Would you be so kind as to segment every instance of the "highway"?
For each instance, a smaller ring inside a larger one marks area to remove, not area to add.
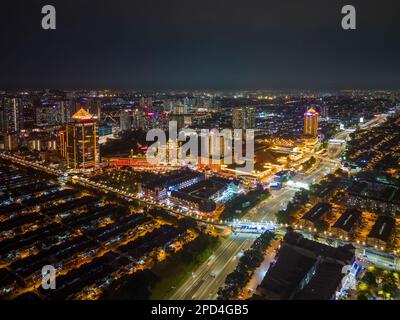
[[[258,235],[248,234],[240,234],[236,235],[232,235],[224,241],[211,257],[205,262],[186,280],[184,284],[180,286],[170,298],[172,300],[216,300],[218,289],[223,286],[226,276],[233,271],[236,267],[240,253],[250,248],[250,247]]]
[[[260,222],[275,221],[275,214],[283,208],[294,195],[296,191],[294,188],[285,187],[278,191],[272,191],[271,197],[261,203],[247,213],[245,217],[246,220]]]

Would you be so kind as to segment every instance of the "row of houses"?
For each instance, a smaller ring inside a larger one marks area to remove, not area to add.
[[[348,190],[348,194],[344,202],[348,205],[370,210],[381,213],[388,213],[394,216],[400,211],[400,188],[397,186],[373,181],[361,180],[359,181],[353,181],[353,182]]]
[[[342,190],[346,191],[346,195],[342,199],[342,204],[349,207],[353,207],[385,214],[389,214],[393,216],[400,212],[400,187],[397,185],[389,183],[385,183],[378,181],[374,181],[362,178],[354,178],[352,179],[336,179],[333,181],[325,183],[318,188],[315,193],[314,203],[318,202],[327,202],[336,194],[338,190]]]
[[[371,246],[383,247],[392,242],[396,228],[396,219],[389,215],[380,215],[373,226],[367,237],[367,243]],[[355,208],[348,208],[331,227],[331,232],[339,238],[347,239],[353,236],[356,228],[362,226],[363,216],[362,212]],[[318,203],[307,212],[301,219],[302,227],[314,229],[318,222],[327,218],[332,212],[332,206],[328,203]]]

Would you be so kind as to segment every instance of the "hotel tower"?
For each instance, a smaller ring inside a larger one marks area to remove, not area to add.
[[[60,138],[62,156],[66,161],[67,167],[74,170],[82,170],[95,168],[99,161],[100,157],[99,152],[99,147],[97,129],[97,119],[85,110],[82,108],[71,117],[71,122],[67,124],[65,132],[62,132]]]
[[[317,137],[318,135],[318,119],[319,115],[316,111],[315,109],[311,108],[304,115],[304,134],[307,136],[313,137]]]

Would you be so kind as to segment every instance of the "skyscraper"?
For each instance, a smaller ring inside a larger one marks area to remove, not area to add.
[[[64,135],[65,142],[63,145],[65,149],[61,151],[66,160],[67,167],[77,170],[92,168],[100,161],[97,129],[96,119],[92,115],[82,108],[72,116],[72,120],[66,127],[66,131]]]
[[[40,107],[36,107],[36,125],[41,126],[45,125],[49,125],[66,124],[65,107],[64,101],[60,102],[56,102],[49,104],[45,104]]]
[[[190,99],[187,97],[185,97],[183,101],[184,113],[184,114],[188,114],[189,112],[190,103]]]
[[[131,115],[129,111],[127,110],[122,110],[120,113],[120,130],[123,131],[130,131],[132,128]]]
[[[143,112],[137,109],[134,109],[132,112],[132,127],[134,130],[143,129],[144,129],[145,125],[145,121]]]
[[[326,120],[329,118],[328,109],[328,105],[324,104],[322,106],[321,104],[320,111],[321,118],[322,118]]]
[[[232,125],[233,129],[255,129],[255,109],[251,107],[244,107],[242,108],[238,108],[233,110],[232,113]]]
[[[14,151],[18,149],[18,141],[17,134],[15,133],[6,133],[4,137],[4,149],[10,151]]]
[[[304,114],[304,133],[306,136],[310,136],[314,137],[318,136],[318,118],[319,114],[317,113],[315,109],[311,108]]]
[[[15,132],[23,129],[23,107],[20,99],[14,98],[5,97],[2,101],[0,108],[0,126],[1,132]]]

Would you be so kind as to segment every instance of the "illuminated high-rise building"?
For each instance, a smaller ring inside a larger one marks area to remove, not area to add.
[[[120,113],[120,130],[123,131],[131,131],[132,127],[131,115],[129,111],[127,110],[122,110]]]
[[[190,103],[190,99],[187,97],[186,96],[183,100],[184,112],[184,114],[188,114],[189,113]]]
[[[325,105],[325,104],[320,107],[320,112],[321,118],[327,120],[329,117],[328,110],[329,112],[328,107],[328,105]]]
[[[89,113],[85,109],[81,108],[78,112],[73,115],[70,123],[66,127],[65,133],[62,135],[64,138],[64,142],[61,146],[61,152],[66,161],[67,167],[75,170],[88,169],[95,167],[99,162],[99,145],[96,119]]]
[[[145,98],[142,96],[139,101],[139,106],[142,110],[145,106],[146,104]]]
[[[66,124],[65,103],[66,102],[62,101],[48,104],[44,104],[36,108],[36,125],[39,126],[49,125]]]
[[[15,133],[6,133],[4,137],[4,149],[9,151],[13,151],[17,150],[19,145],[18,144],[17,134]]]
[[[233,129],[255,129],[255,109],[251,107],[245,107],[243,108],[238,108],[233,110],[232,113],[232,125]]]
[[[145,125],[145,120],[143,112],[137,109],[134,109],[132,112],[132,127],[134,130],[143,129],[144,129]]]
[[[7,97],[0,101],[0,128],[2,132],[16,132],[23,129],[23,107],[20,99],[16,98],[9,98]]]
[[[314,137],[318,136],[318,118],[319,114],[317,113],[315,109],[311,108],[304,115],[304,133],[306,136],[310,136]]]

